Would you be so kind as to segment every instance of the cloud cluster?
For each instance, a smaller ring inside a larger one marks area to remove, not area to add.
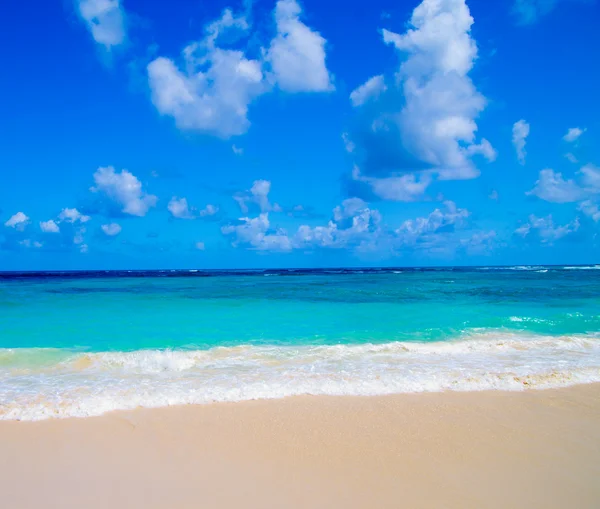
[[[414,245],[418,243],[430,242],[432,237],[441,233],[451,233],[464,224],[469,216],[468,210],[458,208],[454,202],[450,201],[446,201],[443,208],[437,208],[426,217],[422,217],[404,221],[396,231],[396,235],[401,239],[403,244],[410,245]]]
[[[64,208],[56,218],[39,222],[39,229],[35,229],[29,217],[22,212],[18,212],[9,218],[4,224],[6,228],[2,234],[3,240],[0,244],[1,248],[9,250],[19,249],[42,248],[53,250],[69,250],[75,247],[83,252],[88,251],[84,239],[86,228],[82,225],[92,218],[82,214],[75,208]]]
[[[258,97],[278,86],[281,90],[289,92],[326,92],[334,89],[325,62],[325,39],[317,32],[312,30],[300,20],[301,9],[296,0],[278,0],[274,13],[277,31],[268,49],[253,59],[247,55],[246,41],[252,28],[245,15],[235,14],[227,8],[220,18],[206,26],[204,38],[186,46],[182,53],[183,66],[179,66],[171,58],[159,57],[148,64],[147,71],[153,104],[161,114],[173,117],[180,129],[193,130],[226,138],[245,133],[249,127],[248,110],[251,103]],[[236,39],[238,48],[222,47],[221,40],[227,37]]]
[[[580,223],[578,218],[564,225],[555,225],[552,216],[538,217],[531,214],[527,223],[524,224],[515,230],[515,235],[524,238],[535,238],[543,243],[551,244],[555,241],[575,232],[579,229]]]
[[[180,198],[173,196],[169,202],[167,207],[173,218],[185,219],[208,218],[214,216],[219,212],[219,208],[216,206],[208,203],[205,208],[199,211],[195,208],[189,206],[186,198]]]
[[[268,201],[254,200],[255,204],[260,211],[257,217],[242,217],[235,223],[221,227],[222,233],[232,239],[232,246],[262,251],[289,252],[293,250],[310,251],[320,249],[346,249],[359,253],[400,252],[404,249],[430,251],[441,248],[450,244],[454,250],[459,248],[483,251],[489,250],[495,238],[495,233],[479,232],[470,239],[463,239],[462,231],[467,228],[470,214],[466,209],[459,208],[453,201],[445,201],[442,207],[436,209],[427,216],[404,221],[396,230],[384,225],[381,213],[359,197],[352,197],[345,200],[333,209],[330,220],[324,225],[301,224],[294,233],[289,233],[284,229],[273,226],[269,217],[269,212],[276,212]],[[266,197],[271,187],[263,183],[255,187],[264,191],[260,196]]]
[[[477,118],[486,106],[486,100],[476,88],[469,76],[477,56],[477,45],[471,34],[473,19],[464,0],[425,0],[414,9],[407,31],[401,34],[382,29],[383,42],[395,48],[400,56],[401,62],[393,78],[387,80],[381,75],[373,77],[351,93],[350,100],[357,109],[357,125],[349,138],[355,149],[360,169],[353,172],[353,181],[366,183],[379,198],[409,201],[415,198],[415,184],[420,194],[435,178],[442,180],[469,179],[479,176],[479,171],[472,160],[473,156],[482,156],[489,161],[495,160],[496,152],[486,139],[477,140]],[[388,192],[391,183],[395,192]]]
[[[238,224],[222,226],[221,230],[224,235],[233,237],[232,245],[235,247],[242,245],[260,251],[291,251],[293,246],[290,239],[285,231],[280,229],[273,229],[270,224],[268,213],[261,213],[258,217],[252,218],[244,217],[239,219]]]

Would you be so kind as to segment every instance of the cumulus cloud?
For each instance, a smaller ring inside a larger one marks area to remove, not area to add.
[[[124,43],[126,39],[126,21],[125,12],[119,0],[76,0],[76,6],[79,14],[96,43],[103,46],[107,51]]]
[[[248,205],[253,204],[257,205],[261,212],[267,212],[271,211],[278,212],[282,211],[281,207],[276,203],[272,205],[268,197],[271,187],[271,182],[267,180],[255,180],[250,190],[236,194],[233,198],[238,204],[243,214],[247,214],[249,209]]]
[[[333,90],[332,78],[326,66],[326,54],[325,50],[326,40],[317,32],[312,30],[300,20],[301,10],[300,6],[296,0],[279,0],[276,5],[274,15],[277,29],[277,33],[272,41],[265,60],[270,64],[277,83],[280,89],[290,92],[325,92]]]
[[[159,113],[173,117],[179,129],[194,130],[226,138],[245,133],[251,124],[248,118],[249,106],[256,98],[272,89],[274,85],[287,92],[321,92],[331,90],[330,76],[325,65],[325,40],[300,21],[301,8],[294,0],[278,0],[275,10],[277,32],[268,49],[256,58],[249,58],[243,41],[248,39],[251,27],[246,17],[226,9],[220,18],[206,26],[204,39],[188,44],[182,51],[182,66],[170,58],[159,57],[150,62],[147,69],[152,101]],[[234,40],[239,48],[223,47],[222,39]]]
[[[378,97],[379,95],[387,90],[385,83],[385,79],[383,75],[378,75],[371,78],[351,92],[350,96],[350,100],[353,106],[356,107],[360,106],[367,102],[369,99]]]
[[[573,127],[575,128],[569,128],[567,132],[563,137],[563,140],[570,143],[574,142],[579,139],[579,138],[586,130],[587,129],[582,129],[578,127]]]
[[[575,202],[588,198],[593,195],[600,193],[600,169],[594,165],[589,164],[582,167],[578,173],[579,177],[579,183],[572,179],[565,180],[561,173],[555,172],[551,169],[545,169],[541,171],[533,189],[525,194],[535,196],[548,202],[561,203]]]
[[[116,223],[111,223],[107,224],[101,225],[101,229],[105,235],[112,237],[118,235],[121,231],[122,229],[120,225]]]
[[[477,45],[471,34],[473,19],[464,0],[425,0],[414,9],[407,31],[401,34],[384,29],[382,33],[383,42],[394,47],[402,59],[393,79],[384,81],[389,85],[382,89],[383,80],[369,81],[357,90],[354,103],[357,108],[357,126],[351,136],[359,162],[360,172],[353,175],[371,178],[399,177],[405,174],[413,174],[412,183],[430,183],[434,178],[450,180],[476,178],[480,173],[471,158],[481,156],[490,161],[496,159],[496,152],[485,138],[478,139],[476,119],[486,106],[486,100],[476,88],[469,75],[477,56]],[[373,89],[379,93],[377,101],[366,101]],[[384,185],[372,189],[376,194],[388,188]]]
[[[238,224],[222,226],[221,230],[224,235],[233,237],[232,245],[235,247],[239,246],[243,246],[260,251],[290,251],[292,248],[292,244],[286,232],[280,229],[272,229],[270,223],[267,213],[261,213],[258,217],[252,218],[244,217],[239,219]]]
[[[44,221],[40,222],[40,228],[42,232],[47,233],[59,233],[60,229],[56,222],[53,220],[47,220],[49,221]]]
[[[29,224],[30,220],[29,217],[22,212],[18,212],[11,217],[3,224],[7,227],[12,228],[19,231],[23,231],[25,227]]]
[[[583,198],[583,191],[573,179],[565,180],[560,173],[555,172],[551,169],[545,169],[540,171],[539,178],[536,182],[534,188],[526,194],[535,196],[549,202],[561,203],[574,202]]]
[[[126,170],[117,171],[111,166],[98,168],[93,177],[96,185],[89,189],[95,193],[101,193],[114,203],[122,213],[135,216],[145,216],[149,209],[155,206],[157,201],[157,197],[147,193],[143,190],[141,182],[133,174]]]
[[[404,244],[409,244],[413,245],[424,240],[434,234],[453,232],[456,228],[462,226],[469,216],[469,210],[458,208],[454,202],[450,201],[446,201],[443,208],[437,208],[426,217],[421,217],[404,221],[395,232]]]
[[[248,106],[254,99],[265,92],[268,88],[260,61],[246,57],[243,51],[218,47],[217,43],[220,35],[233,30],[244,33],[250,28],[244,16],[236,16],[229,10],[225,10],[221,18],[206,27],[204,39],[190,44],[183,49],[184,68],[180,69],[172,59],[160,57],[150,62],[147,69],[153,104],[161,114],[173,117],[178,128],[196,130],[226,138],[244,133],[249,128]]]
[[[82,214],[75,208],[64,208],[59,215],[58,218],[60,222],[76,223],[77,222],[84,223],[90,220],[91,218],[90,216]]]
[[[536,238],[543,243],[551,243],[577,231],[580,227],[580,223],[578,218],[564,225],[555,225],[552,216],[540,217],[531,214],[527,223],[524,224],[515,230],[515,234],[522,238]]]
[[[412,202],[422,199],[426,190],[433,180],[431,174],[427,173],[406,174],[397,176],[382,177],[380,178],[363,175],[358,168],[354,168],[352,176],[353,180],[358,183],[367,184],[375,196],[384,200],[407,202]]]
[[[173,217],[183,219],[194,219],[194,215],[190,209],[187,202],[187,198],[182,198],[172,197],[168,204],[167,208]]]
[[[205,208],[201,210],[200,209],[199,216],[202,217],[209,217],[214,216],[219,212],[219,208],[216,206],[211,204],[207,204]]]
[[[381,216],[379,211],[369,208],[366,202],[358,198],[350,198],[343,201],[341,205],[334,208],[333,217],[326,226],[318,226],[312,227],[305,224],[299,227],[293,240],[295,247],[300,248],[318,247],[323,248],[352,248],[360,250],[367,249],[376,242],[381,230]]]
[[[578,208],[584,215],[589,217],[595,222],[600,222],[600,209],[597,203],[595,203],[590,200],[585,200],[579,204]]]
[[[526,154],[525,149],[526,139],[530,132],[530,126],[525,120],[521,119],[513,124],[512,135],[512,142],[516,150],[518,160],[521,165],[525,164],[525,158]]]

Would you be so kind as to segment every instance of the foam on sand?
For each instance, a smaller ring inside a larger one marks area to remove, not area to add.
[[[600,381],[600,335],[549,336],[484,330],[469,333],[454,341],[436,342],[394,342],[379,344],[305,346],[252,346],[220,347],[207,350],[148,350],[88,353],[35,349],[0,350],[0,419],[38,420],[51,417],[92,416],[119,409],[275,398],[297,395],[378,395],[413,392],[544,389]]]

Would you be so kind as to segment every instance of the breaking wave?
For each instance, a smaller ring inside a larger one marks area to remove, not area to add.
[[[54,417],[87,417],[115,410],[174,405],[275,398],[297,395],[376,395],[454,390],[459,391],[542,389],[600,381],[600,335],[549,336],[476,329],[450,342],[394,342],[378,344],[311,346],[251,346],[221,347],[205,350],[142,350],[127,352],[79,352],[54,349],[0,349],[0,419],[36,420]]]

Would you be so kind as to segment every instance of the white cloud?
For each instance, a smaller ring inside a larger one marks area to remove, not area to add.
[[[101,227],[102,231],[108,236],[114,236],[118,235],[121,231],[122,229],[120,225],[116,223],[110,223],[108,224],[101,225]]]
[[[60,232],[60,228],[59,227],[54,220],[49,220],[44,222],[44,221],[40,222],[40,228],[42,232],[49,233],[56,233]]]
[[[105,194],[107,197],[118,205],[123,213],[135,216],[145,216],[149,209],[155,206],[158,198],[143,191],[141,182],[131,173],[126,170],[117,173],[112,166],[99,168],[94,174],[94,179],[95,185],[89,189],[93,192]]]
[[[199,216],[202,217],[208,217],[216,215],[218,213],[219,209],[218,207],[211,204],[207,204],[206,207],[199,212]]]
[[[343,134],[342,132],[342,139],[344,143],[345,150],[349,153],[350,153],[354,152],[355,148],[356,148],[354,143],[351,140],[348,134],[349,133],[344,132]]]
[[[592,164],[587,164],[581,168],[579,172],[582,176],[582,183],[586,191],[590,193],[600,193],[600,168]]]
[[[563,140],[567,142],[571,143],[577,140],[586,130],[586,128],[582,129],[578,127],[573,127],[575,128],[569,128],[567,133],[563,136]]]
[[[18,244],[27,248],[32,248],[30,247],[39,248],[43,247],[43,243],[42,243],[38,241],[31,241],[31,239],[24,239],[19,241],[18,240]]]
[[[147,67],[150,88],[154,105],[161,114],[172,116],[179,128],[197,130],[225,138],[245,133],[249,126],[247,115],[249,104],[268,89],[262,67],[262,61],[247,58],[242,50],[218,48],[218,38],[227,33],[245,33],[250,28],[245,17],[234,15],[231,10],[226,9],[221,18],[207,25],[204,39],[187,45],[183,50],[184,70],[179,69],[173,60],[163,57],[156,58]]]
[[[332,89],[325,63],[324,39],[317,33],[312,31],[299,20],[300,8],[294,0],[281,0],[276,4],[275,14],[277,25],[277,33],[269,49],[256,59],[247,57],[241,39],[247,38],[251,28],[245,16],[233,14],[230,9],[226,9],[220,18],[205,27],[205,35],[202,40],[188,44],[182,51],[183,66],[178,66],[173,59],[159,57],[150,62],[147,69],[152,101],[159,113],[173,117],[179,129],[195,130],[224,138],[244,134],[249,127],[248,110],[251,103],[259,96],[271,90],[276,83],[283,90],[293,92],[318,92]],[[220,47],[221,40],[228,36],[228,48]],[[229,39],[233,39],[239,48],[234,50]]]
[[[312,30],[300,20],[302,10],[296,0],[279,0],[276,5],[274,15],[277,29],[277,33],[271,43],[266,56],[266,60],[271,66],[276,82],[280,89],[289,92],[325,92],[333,90],[332,78],[326,66],[325,39],[317,32]]]
[[[496,201],[499,199],[499,195],[497,191],[496,190],[492,190],[490,194],[488,196],[489,199]]]
[[[376,244],[378,238],[381,233],[381,216],[379,211],[369,208],[365,202],[358,198],[350,198],[343,201],[341,205],[334,208],[333,217],[326,226],[311,227],[307,225],[300,226],[293,240],[295,248],[308,248],[312,247],[331,248],[343,248],[352,247],[359,250],[365,250]]]
[[[481,142],[478,144],[475,143],[468,146],[465,152],[470,156],[478,154],[482,155],[486,159],[491,162],[496,160],[497,156],[497,152],[496,151],[488,140],[484,138],[482,138]]]
[[[226,225],[221,228],[222,233],[227,236],[231,235],[234,237],[233,244],[236,247],[240,245],[249,247],[256,250],[263,251],[290,251],[292,248],[292,244],[285,231],[279,230],[274,230],[270,227],[270,223],[268,217],[268,213],[261,213],[258,217],[254,218],[242,217],[239,225]]]
[[[29,222],[30,221],[29,217],[22,212],[18,212],[11,217],[3,224],[7,227],[13,228],[22,232]]]
[[[195,248],[198,250],[203,251],[205,250],[205,243],[203,242],[196,242],[195,244]]]
[[[423,238],[436,233],[453,231],[455,227],[461,227],[469,216],[469,210],[458,208],[454,202],[450,201],[445,201],[443,209],[437,208],[426,217],[421,217],[404,221],[395,232],[404,244],[415,244]]]
[[[251,203],[257,204],[261,212],[267,212],[272,211],[277,212],[281,212],[281,208],[277,203],[271,204],[268,197],[271,187],[271,181],[261,179],[259,180],[255,180],[250,190],[237,194],[233,197],[240,207],[242,213],[246,214],[248,211],[248,204]]]
[[[355,168],[352,175],[353,180],[368,184],[373,193],[380,198],[384,200],[407,202],[411,202],[421,200],[427,188],[432,183],[432,177],[430,173],[412,174],[406,174],[399,176],[395,176],[379,178],[362,175],[359,170]]]
[[[534,188],[525,194],[535,196],[549,202],[560,203],[574,202],[580,200],[584,197],[584,192],[576,182],[572,179],[566,180],[563,178],[561,173],[557,173],[550,169],[545,169],[540,171],[539,178],[536,182]]]
[[[566,159],[570,162],[574,164],[578,163],[578,159],[577,158],[574,154],[569,152],[564,155]]]
[[[555,172],[551,169],[547,169],[540,171],[539,178],[532,190],[526,193],[528,195],[534,195],[546,201],[558,203],[564,203],[580,201],[600,193],[600,168],[592,164],[587,164],[579,170],[578,175],[580,176],[579,183],[572,179],[565,180],[560,173]]]
[[[416,192],[405,193],[404,189],[408,184],[420,191],[434,179],[451,180],[475,178],[480,174],[472,159],[479,155],[492,162],[496,157],[496,152],[488,140],[478,137],[476,119],[486,106],[486,100],[473,83],[469,75],[477,56],[477,45],[471,34],[473,19],[464,0],[424,0],[414,10],[406,31],[401,34],[382,29],[383,42],[396,47],[401,61],[393,79],[384,79],[388,89],[375,88],[379,93],[378,101],[365,101],[357,111],[358,126],[352,134],[361,171],[353,175],[373,179],[371,189],[380,197],[386,199],[415,199]],[[393,177],[401,180],[387,181],[385,177]],[[391,192],[388,185],[393,183],[395,190]],[[362,98],[357,89],[358,103]]]
[[[540,217],[531,214],[527,223],[524,224],[515,230],[515,234],[524,238],[531,236],[536,234],[539,239],[542,243],[551,243],[564,237],[578,230],[580,225],[578,217],[571,222],[561,226],[555,225],[552,216]]]
[[[76,4],[78,9],[79,14],[85,23],[95,42],[103,46],[108,50],[124,43],[126,39],[125,16],[125,12],[123,8],[120,4],[120,0],[76,0]]]
[[[595,203],[589,200],[585,200],[579,204],[578,209],[584,214],[589,217],[595,222],[600,222],[600,209],[597,203]]]
[[[76,208],[64,208],[61,212],[58,217],[60,222],[64,221],[69,223],[73,223],[78,222],[84,223],[90,220],[91,218],[90,216],[81,214]]]
[[[168,204],[167,208],[173,217],[183,219],[194,219],[194,214],[190,209],[187,202],[187,198],[182,198],[172,197]]]
[[[237,147],[234,143],[234,145],[232,145],[232,150],[235,155],[243,155],[244,151],[243,148],[241,148]]]
[[[357,107],[362,105],[372,98],[378,97],[379,95],[387,90],[385,83],[385,79],[383,75],[378,75],[371,78],[351,92],[350,97],[353,106]]]
[[[512,135],[512,141],[514,146],[516,150],[518,160],[522,165],[525,164],[525,158],[526,154],[525,149],[526,139],[530,132],[530,126],[525,120],[521,119],[513,124]]]

